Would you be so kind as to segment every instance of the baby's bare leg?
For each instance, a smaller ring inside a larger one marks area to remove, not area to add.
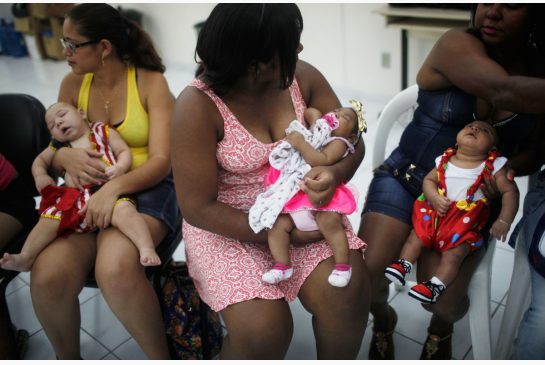
[[[112,224],[116,227],[132,241],[140,252],[140,263],[144,266],[155,266],[160,265],[161,261],[155,250],[152,237],[143,218],[132,203],[128,201],[119,201],[114,208],[112,219]]]
[[[420,255],[422,247],[422,241],[419,239],[414,230],[412,230],[400,253],[400,259],[404,259],[408,261],[412,264],[414,264]]]
[[[2,269],[18,271],[29,271],[31,268],[37,255],[50,243],[57,237],[57,233],[60,221],[56,219],[46,218],[40,218],[36,225],[29,234],[22,248],[21,253],[17,254],[13,254],[5,253],[3,257],[0,260],[0,266]]]
[[[321,232],[331,248],[333,253],[336,264],[348,264],[349,262],[348,256],[349,256],[348,240],[342,222],[342,215],[335,212],[320,211],[316,213],[316,221]]]
[[[347,236],[342,223],[343,218],[341,214],[334,212],[325,212],[321,211],[316,213],[316,222],[321,232],[331,248],[334,256],[335,265],[327,281],[333,286],[338,287],[345,287],[350,282],[352,271],[349,261],[349,246]]]
[[[264,272],[262,276],[263,281],[269,284],[277,284],[282,281],[290,279],[293,273],[289,252],[290,238],[290,233],[293,229],[294,225],[289,216],[284,214],[285,215],[279,215],[273,226],[268,233],[268,242],[270,251],[275,263],[272,269]]]
[[[471,248],[465,243],[463,243],[456,247],[443,252],[441,255],[440,263],[435,275],[438,278],[447,286],[456,278],[459,269],[462,263],[469,253]]]
[[[288,215],[283,214],[278,216],[276,221],[272,228],[268,232],[268,244],[273,258],[276,262],[288,265],[290,264],[289,248],[290,242],[290,233],[294,227],[293,223]]]

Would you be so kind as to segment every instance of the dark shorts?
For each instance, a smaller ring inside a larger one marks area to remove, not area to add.
[[[422,185],[425,175],[432,169],[422,168],[413,164],[397,149],[390,156],[381,166],[374,170],[374,176],[369,186],[362,215],[368,212],[374,212],[384,214],[397,219],[407,224],[412,226],[412,209],[414,202],[422,192]]]
[[[412,195],[408,193],[398,180],[390,172],[379,169],[374,170],[374,176],[369,186],[362,215],[368,212],[380,213],[397,219],[407,224],[412,226],[412,207],[415,199]]]
[[[29,188],[24,188],[24,184],[19,183],[18,178],[9,184],[5,190],[0,191],[0,212],[10,215],[18,220],[22,224],[25,229],[30,229],[37,223],[39,216],[38,211],[35,209],[36,203],[33,197],[34,193],[33,191],[29,191]]]
[[[178,206],[172,173],[171,173],[156,185],[151,188],[135,194],[130,195],[137,199],[138,212],[149,215],[165,223],[171,231],[175,231],[180,228],[182,218],[180,210]]]

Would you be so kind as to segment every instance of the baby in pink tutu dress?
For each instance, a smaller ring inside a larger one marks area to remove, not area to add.
[[[346,232],[343,223],[343,216],[353,213],[357,207],[356,199],[352,191],[345,185],[341,183],[337,188],[331,201],[327,204],[317,208],[312,204],[305,193],[300,190],[286,203],[268,233],[268,244],[275,263],[274,267],[263,274],[262,279],[267,283],[276,284],[291,277],[293,273],[289,256],[290,233],[294,227],[303,231],[310,231],[319,230],[327,241],[333,252],[335,262],[335,266],[328,279],[329,284],[338,287],[344,287],[349,283],[351,276],[351,267],[349,263],[349,249]],[[315,149],[300,132],[293,131],[286,136],[286,141],[301,154],[304,160],[310,167],[332,165],[350,153],[354,153],[354,147],[365,128],[365,122],[362,115],[361,103],[356,101],[350,101],[355,103],[354,109],[348,107],[336,109],[322,116],[320,111],[314,108],[309,108],[304,112],[305,119],[310,125],[310,130],[314,131],[318,120],[323,119],[329,127],[327,131],[328,135],[322,149]],[[267,183],[273,184],[279,177],[280,171],[272,167],[267,178]]]

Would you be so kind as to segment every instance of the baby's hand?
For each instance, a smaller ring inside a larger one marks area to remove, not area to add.
[[[450,200],[447,197],[439,195],[436,195],[431,199],[431,203],[434,209],[438,214],[440,216],[444,216],[447,212],[449,208],[450,204]]]
[[[114,164],[114,165],[106,167],[105,172],[105,173],[108,177],[109,180],[111,180],[119,176],[123,175],[124,172],[121,169],[118,164]]]
[[[44,175],[40,175],[35,178],[35,185],[38,192],[41,192],[42,189],[49,185],[56,185],[56,183],[54,179],[50,176],[46,174],[42,174]]]
[[[286,141],[291,144],[294,148],[298,148],[301,144],[305,142],[304,136],[300,133],[295,131],[290,133],[286,136]]]
[[[499,219],[497,219],[493,224],[490,230],[490,234],[494,237],[502,242],[506,240],[507,234],[510,230],[511,224]]]

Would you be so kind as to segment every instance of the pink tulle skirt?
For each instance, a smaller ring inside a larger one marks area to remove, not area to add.
[[[337,188],[332,199],[328,204],[318,208],[314,207],[306,194],[302,191],[297,192],[285,205],[281,213],[290,213],[304,210],[323,211],[333,211],[344,215],[348,215],[352,213],[357,209],[356,192],[349,186],[345,184],[341,184]],[[267,186],[272,184],[277,180],[280,175],[280,171],[270,166],[265,182]]]

